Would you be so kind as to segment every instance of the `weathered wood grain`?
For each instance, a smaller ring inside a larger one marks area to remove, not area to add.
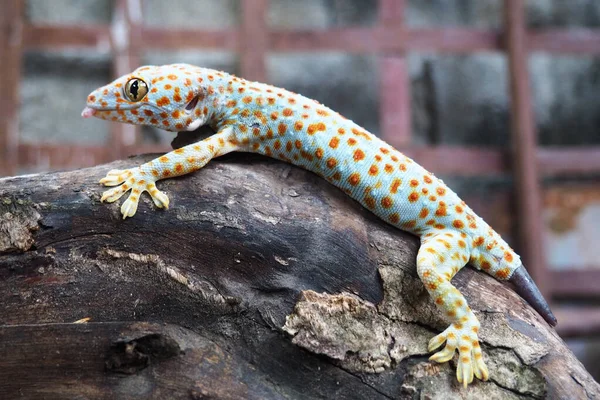
[[[454,365],[437,366],[427,361],[426,342],[446,326],[416,277],[414,262],[419,240],[384,224],[322,179],[298,168],[257,156],[235,154],[213,162],[197,173],[158,183],[171,198],[171,209],[157,211],[145,195],[134,218],[122,221],[118,204],[100,204],[99,199],[104,188],[96,183],[109,169],[130,167],[152,158],[151,154],[78,171],[0,179],[0,398],[58,399],[143,398],[199,399],[276,398],[491,398],[592,398],[600,395],[600,389],[552,329],[514,293],[489,277],[467,267],[454,280],[482,321],[481,337],[492,379],[462,389],[454,378]],[[282,329],[288,316],[295,322],[295,338]],[[307,325],[297,317],[311,315]]]

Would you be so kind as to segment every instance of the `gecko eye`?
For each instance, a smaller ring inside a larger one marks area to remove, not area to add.
[[[124,90],[124,94],[129,100],[133,102],[137,102],[143,99],[146,95],[148,91],[147,84],[142,80],[138,78],[131,78],[126,84]]]

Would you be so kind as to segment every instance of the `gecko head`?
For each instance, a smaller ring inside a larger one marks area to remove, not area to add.
[[[186,130],[191,131],[206,123],[208,118],[208,108],[204,106],[205,91],[200,84],[201,80],[197,78],[200,68],[185,64],[174,64],[161,66],[146,66],[140,67],[131,73],[120,77],[109,84],[95,90],[88,96],[86,106],[82,113],[83,118],[95,117],[106,120],[141,125],[148,125],[174,132]]]

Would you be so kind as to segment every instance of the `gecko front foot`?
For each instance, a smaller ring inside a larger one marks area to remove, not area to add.
[[[119,199],[126,193],[131,190],[130,194],[126,201],[121,205],[121,211],[123,218],[132,217],[136,213],[140,196],[145,190],[149,193],[155,205],[159,208],[168,208],[169,204],[168,196],[156,188],[155,179],[147,174],[138,167],[136,168],[121,170],[110,170],[105,177],[98,182],[106,186],[117,186],[104,192],[101,198],[101,202],[113,202]]]
[[[440,363],[446,362],[453,358],[456,349],[459,353],[459,357],[457,365],[457,380],[466,387],[473,381],[473,375],[482,380],[487,380],[489,376],[488,370],[483,360],[482,353],[477,335],[479,324],[475,319],[476,324],[472,323],[462,324],[458,323],[454,323],[448,327],[445,331],[431,339],[428,346],[428,350],[432,351],[438,348],[446,341],[444,349],[432,355],[429,359]]]

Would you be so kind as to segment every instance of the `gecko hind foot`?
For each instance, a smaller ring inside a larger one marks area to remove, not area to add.
[[[428,351],[433,351],[441,346],[445,341],[446,345],[441,351],[431,355],[430,360],[440,363],[446,362],[453,358],[456,350],[460,353],[457,364],[457,380],[465,386],[473,382],[473,375],[482,380],[487,380],[489,376],[488,370],[483,360],[482,353],[477,335],[478,325],[472,325],[453,323],[443,332],[431,339],[428,346]]]
[[[101,198],[101,202],[105,201],[111,203],[116,201],[126,193],[131,190],[130,194],[126,201],[121,205],[121,212],[123,219],[134,216],[137,210],[140,196],[145,190],[149,193],[155,205],[159,208],[168,208],[169,202],[168,196],[156,188],[154,179],[148,179],[146,174],[138,168],[124,170],[112,170],[107,173],[106,177],[102,178],[99,183],[108,186],[116,186],[104,192]]]

